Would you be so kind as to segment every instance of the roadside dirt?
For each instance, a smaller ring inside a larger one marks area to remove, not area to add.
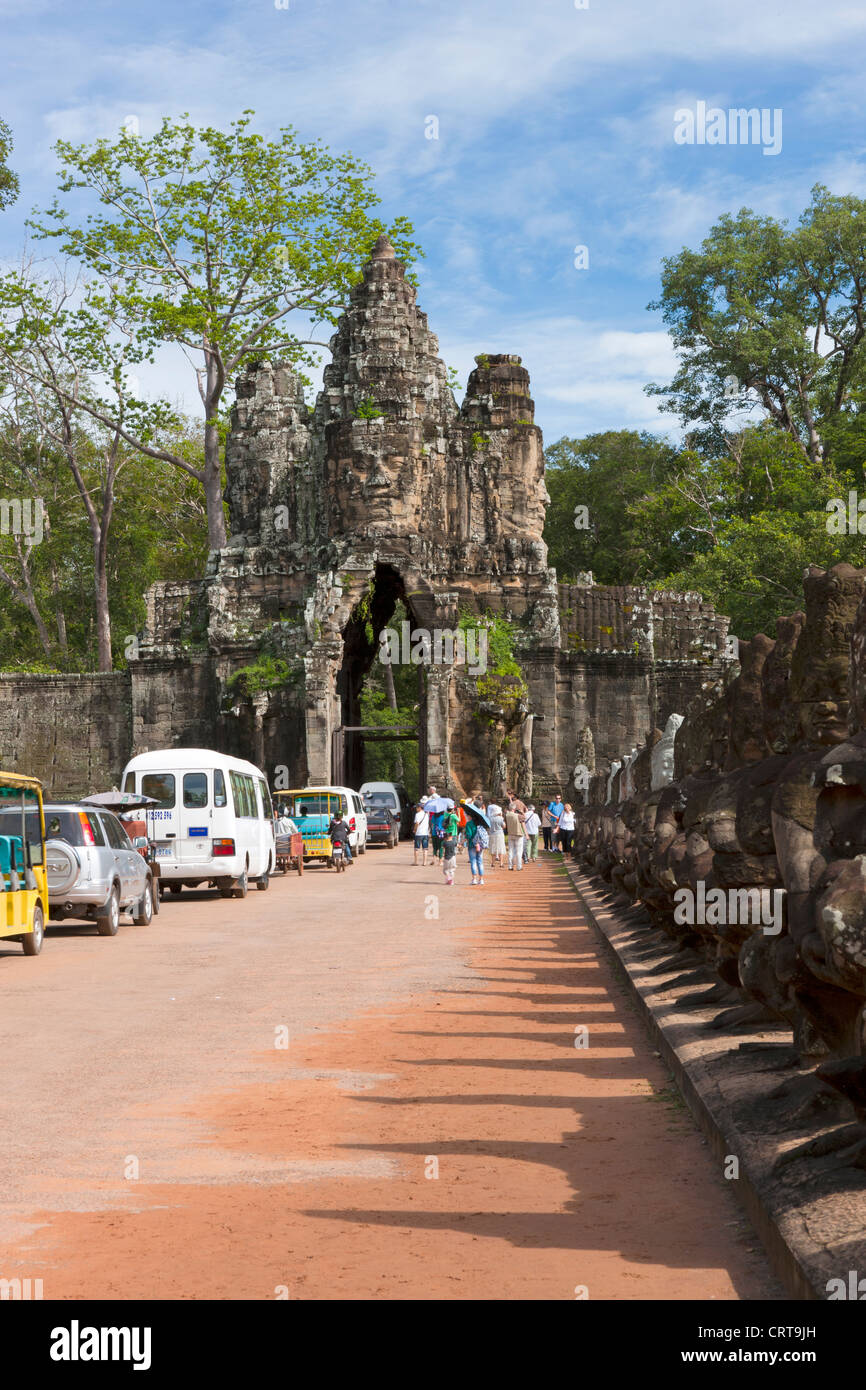
[[[463,862],[454,889],[444,888],[436,870],[403,871],[412,852],[401,845],[401,885],[392,892],[393,913],[413,902],[411,931],[447,931],[476,974],[464,973],[451,987],[418,992],[256,1057],[256,1080],[221,1091],[214,1085],[182,1110],[183,1125],[201,1140],[178,1157],[172,1182],[106,1182],[102,1210],[32,1213],[33,1232],[5,1262],[45,1279],[45,1297],[71,1299],[575,1299],[772,1299],[784,1296],[735,1200],[676,1095],[635,1013],[611,971],[564,875],[544,861],[520,874],[498,871],[481,891],[469,887]],[[150,1093],[138,1110],[142,1125],[166,1123],[167,1106]],[[452,900],[484,897],[484,917],[461,924]],[[419,896],[439,895],[450,921],[419,919]],[[574,1046],[579,1028],[588,1028],[587,1047]]]

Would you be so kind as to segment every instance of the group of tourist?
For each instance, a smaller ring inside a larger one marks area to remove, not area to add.
[[[526,804],[509,788],[503,806],[476,791],[459,806],[441,807],[435,786],[431,786],[416,806],[413,823],[414,865],[441,864],[446,884],[453,886],[458,855],[464,848],[467,852],[471,876],[470,887],[484,884],[484,853],[489,851],[491,868],[507,868],[511,871],[522,871],[524,866],[539,861],[539,833],[544,853],[570,852],[575,829],[575,815],[571,805],[562,801],[559,793],[538,811],[533,803]],[[481,812],[480,818],[472,815],[473,810]],[[428,802],[436,804],[428,810]]]

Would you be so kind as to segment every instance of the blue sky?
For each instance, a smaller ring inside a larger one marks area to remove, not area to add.
[[[377,172],[384,216],[408,215],[428,256],[419,266],[420,298],[445,357],[464,383],[476,352],[518,352],[530,371],[537,418],[547,441],[609,428],[677,429],[641,391],[645,382],[669,377],[674,360],[660,317],[645,308],[657,292],[660,258],[699,241],[720,214],[746,206],[795,221],[818,180],[836,192],[866,195],[866,145],[862,100],[866,5],[841,2],[731,0],[707,7],[698,0],[591,0],[583,10],[568,0],[291,0],[284,11],[271,0],[149,0],[145,3],[0,0],[0,113],[13,129],[21,199],[0,218],[0,259],[13,260],[21,248],[28,209],[51,201],[57,164],[52,142],[112,136],[127,116],[135,114],[146,137],[164,116],[188,111],[196,122],[226,124],[249,106],[263,135],[287,124],[367,160]],[[680,145],[674,142],[674,111],[702,101],[711,106],[782,109],[782,152],[766,157],[757,145]],[[167,357],[147,385],[194,402],[176,362]],[[573,265],[578,244],[589,250],[589,269]],[[438,117],[438,140],[424,137],[430,115]]]

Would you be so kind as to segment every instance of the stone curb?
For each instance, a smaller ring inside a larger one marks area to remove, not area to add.
[[[822,1249],[811,1240],[803,1222],[780,1219],[767,1199],[768,1164],[736,1127],[728,1103],[703,1063],[685,1055],[691,1040],[673,1042],[665,1015],[672,1016],[671,1002],[653,999],[665,989],[656,976],[645,982],[636,977],[647,972],[646,963],[637,961],[630,943],[635,926],[620,919],[616,903],[604,901],[588,877],[567,863],[566,870],[588,920],[595,928],[635,1003],[662,1058],[672,1074],[688,1108],[721,1166],[729,1154],[741,1156],[735,1192],[765,1248],[772,1267],[792,1299],[825,1301],[826,1269],[822,1269]],[[734,1037],[723,1034],[713,1039],[716,1046],[728,1041],[732,1052],[751,1035],[738,1034]],[[771,1073],[766,1082],[768,1091],[779,1083],[779,1076]],[[683,1033],[683,1014],[677,1015],[677,1032]],[[699,1028],[691,1018],[692,1032],[698,1036]],[[707,984],[714,982],[708,972]]]

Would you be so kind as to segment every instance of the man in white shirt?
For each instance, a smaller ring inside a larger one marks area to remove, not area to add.
[[[530,804],[524,823],[525,838],[524,843],[524,862],[538,862],[538,837],[541,822],[534,805]]]
[[[430,797],[422,799],[416,808],[413,823],[414,847],[414,857],[413,862],[416,866],[419,862],[418,855],[420,849],[422,853],[422,866],[426,866],[429,845],[430,819],[429,815],[424,808],[424,803]]]

